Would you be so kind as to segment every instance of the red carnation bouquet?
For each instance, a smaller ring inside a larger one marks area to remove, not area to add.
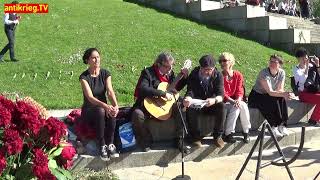
[[[56,118],[43,116],[43,110],[36,105],[34,100],[30,102],[30,98],[26,98],[14,101],[10,100],[5,97],[0,95],[0,179],[32,179],[36,178],[40,180],[63,179],[72,179],[71,174],[68,170],[72,165],[74,155],[77,153],[71,144],[66,142],[65,138],[67,134],[67,126],[62,122]]]

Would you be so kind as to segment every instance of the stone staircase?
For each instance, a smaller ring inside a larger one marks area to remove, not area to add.
[[[291,28],[289,27],[304,29],[310,30],[311,39],[310,40],[311,43],[320,43],[320,26],[319,24],[315,24],[315,22],[309,20],[305,20],[298,17],[296,17],[284,15],[273,13],[267,13],[268,16],[273,16],[277,17],[286,18],[287,19],[288,27]]]
[[[138,147],[136,150],[128,152],[121,152],[120,157],[107,162],[101,160],[96,153],[96,146],[94,142],[86,145],[86,146],[91,154],[88,153],[79,155],[75,158],[73,169],[89,168],[96,170],[100,170],[105,168],[114,169],[145,166],[150,165],[157,165],[162,167],[166,166],[170,163],[181,162],[181,155],[178,150],[174,147],[175,129],[175,119],[171,119],[166,121],[157,121],[153,120],[149,121],[148,125],[154,141],[155,142],[150,152],[142,152]],[[250,144],[244,144],[241,139],[241,133],[242,129],[239,121],[237,121],[236,130],[239,134],[235,137],[239,140],[233,144],[225,144],[224,148],[220,149],[213,145],[212,137],[207,137],[202,141],[203,146],[199,148],[192,148],[190,154],[186,156],[185,161],[192,161],[199,162],[204,159],[248,153],[252,147],[258,135],[260,126],[264,119],[258,110],[250,108],[251,123],[252,127],[250,132],[251,140]],[[301,131],[301,126],[308,126],[306,123],[310,117],[312,111],[312,106],[300,102],[295,100],[288,101],[288,111],[289,119],[288,124],[289,136],[278,138],[281,147],[292,145],[296,145],[300,143]],[[206,116],[201,116],[199,122],[200,133],[204,135],[210,134],[214,121]],[[320,139],[320,127],[306,127],[305,141],[318,140]],[[62,119],[68,115],[73,109],[67,110],[49,110],[50,116],[56,117]],[[264,140],[264,147],[267,149],[274,148],[274,144],[267,132],[267,135]]]
[[[261,43],[272,47],[281,49],[290,53],[293,53],[297,48],[302,46],[307,48],[310,52],[312,54],[320,55],[320,26],[309,20],[304,20],[294,17],[271,13],[266,13],[264,8],[256,6],[247,5],[230,8],[221,8],[221,2],[204,0],[193,0],[189,3],[186,3],[186,0],[127,0],[127,1],[141,4],[174,13],[204,24],[210,24],[219,25],[232,31],[236,32]]]

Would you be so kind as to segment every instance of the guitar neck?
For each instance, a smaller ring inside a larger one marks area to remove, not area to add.
[[[171,84],[169,85],[168,90],[169,91],[173,89],[175,89],[176,86],[178,82],[182,79],[183,75],[184,74],[180,73],[176,76],[178,77],[175,77],[175,78]]]

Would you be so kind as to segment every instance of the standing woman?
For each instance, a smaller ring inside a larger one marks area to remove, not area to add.
[[[290,93],[284,91],[285,75],[285,71],[281,67],[283,63],[282,57],[276,54],[271,56],[269,62],[269,66],[261,71],[258,76],[255,84],[249,96],[249,107],[254,108],[258,108],[261,113],[271,126],[273,133],[276,137],[280,137],[288,135],[288,131],[285,127],[288,119],[288,116],[286,100],[290,99],[294,96]]]
[[[244,86],[243,81],[244,83],[243,75],[238,71],[232,69],[235,63],[235,59],[232,53],[224,52],[219,56],[219,62],[221,66],[224,82],[224,101],[226,109],[225,135],[225,142],[231,143],[235,143],[236,141],[232,134],[236,132],[235,131],[236,122],[240,114],[240,120],[243,130],[243,134],[244,138],[243,141],[248,144],[250,140],[248,132],[251,127],[249,110],[247,104],[243,101],[244,93]]]
[[[96,131],[96,136],[97,140],[100,150],[100,156],[102,160],[107,160],[111,157],[119,157],[114,144],[113,144],[116,121],[115,118],[117,115],[119,110],[115,94],[112,85],[110,72],[108,70],[100,68],[100,54],[97,48],[90,48],[85,51],[83,58],[83,62],[89,65],[88,69],[80,75],[80,81],[83,93],[84,99],[81,116],[83,121],[84,121]],[[106,94],[111,102],[111,105],[107,103]]]

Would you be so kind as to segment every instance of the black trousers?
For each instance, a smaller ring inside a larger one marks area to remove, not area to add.
[[[116,124],[116,119],[114,118],[107,117],[104,109],[100,107],[96,107],[84,108],[83,106],[82,110],[81,117],[83,121],[87,123],[90,127],[95,129],[96,133],[97,143],[98,141],[99,146],[113,144]]]
[[[136,137],[138,145],[142,147],[150,146],[152,143],[152,135],[147,125],[146,126],[146,121],[153,120],[154,116],[153,118],[143,106],[139,107],[136,107],[132,110],[131,115],[131,120],[133,124],[133,128]],[[173,118],[175,122],[176,132],[176,137],[177,143],[182,134],[183,130],[182,121],[179,113],[177,104],[175,103],[172,108],[172,118]]]
[[[202,120],[197,118],[202,114],[211,116],[210,117],[210,121],[214,121],[214,126],[212,127],[213,137],[217,138],[223,134],[226,115],[225,106],[223,102],[220,102],[209,107],[205,107],[201,109],[196,109],[188,108],[187,110],[187,114],[186,114],[189,132],[190,137],[194,140],[198,140],[202,139],[201,134],[198,121]]]
[[[248,106],[252,108],[257,108],[268,122],[271,126],[285,125],[287,124],[288,116],[288,111],[286,102],[284,98],[282,97],[274,97],[267,94],[262,94],[255,92],[257,91],[252,90],[249,96],[248,102]]]
[[[11,60],[15,59],[14,47],[15,39],[15,29],[12,29],[5,27],[5,33],[7,37],[8,41],[8,44],[2,49],[0,53],[0,57],[4,56],[4,55],[9,49],[10,54],[10,58]]]

